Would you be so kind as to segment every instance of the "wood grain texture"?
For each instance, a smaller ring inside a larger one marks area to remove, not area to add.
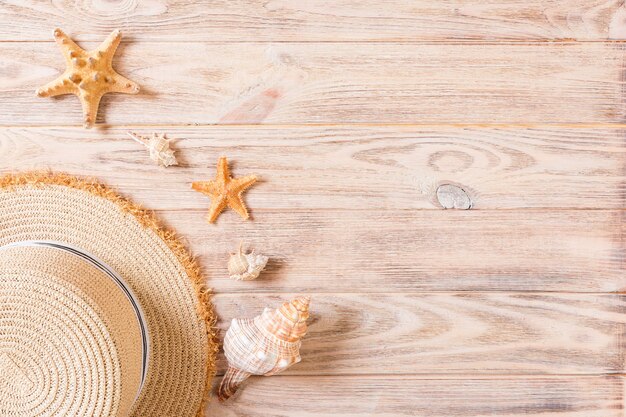
[[[303,341],[301,353],[303,361],[287,371],[289,375],[416,374],[568,374],[620,373],[624,370],[622,338],[626,322],[626,297],[615,295],[566,294],[496,294],[482,293],[460,294],[451,293],[429,294],[312,294],[311,315],[308,334]],[[220,321],[219,325],[224,333],[233,318],[252,318],[261,313],[264,307],[278,307],[281,303],[293,298],[297,294],[267,295],[218,294],[213,299]],[[219,373],[226,371],[225,359],[220,356]]]
[[[59,26],[70,28],[77,33],[80,40],[95,40],[106,35],[108,30],[121,28],[135,39],[142,41],[186,41],[190,39],[208,41],[358,41],[444,39],[539,39],[572,38],[584,40],[609,39],[623,39],[626,31],[626,11],[622,2],[610,0],[445,0],[441,1],[417,0],[389,0],[384,2],[373,0],[325,0],[303,1],[293,0],[215,1],[203,0],[199,1],[181,0],[80,1],[28,2],[21,0],[11,0],[0,3],[0,13],[4,24],[0,33],[0,40],[49,40],[48,35],[52,28]]]
[[[238,397],[225,404],[220,404],[215,400],[208,405],[206,414],[226,417],[283,417],[306,416],[359,417],[379,416],[384,417],[518,417],[623,417],[622,401],[624,380],[620,377],[557,377],[503,378],[491,379],[470,377],[459,379],[433,379],[414,377],[369,377],[361,376],[337,378],[333,377],[313,377],[275,376],[270,378],[256,377],[249,381]]]
[[[465,291],[618,291],[626,288],[624,269],[624,211],[596,210],[488,210],[421,210],[252,210],[253,221],[244,221],[232,212],[223,213],[214,226],[205,222],[206,210],[158,211],[168,225],[185,237],[207,272],[210,284],[218,292],[332,292]],[[243,283],[229,279],[226,267],[228,252],[234,252],[242,240],[271,258],[268,267],[260,279]]]
[[[211,286],[222,332],[233,317],[249,317],[300,292],[313,295],[310,332],[303,344],[303,362],[277,377],[251,379],[238,397],[226,404],[210,403],[206,415],[230,417],[520,417],[624,417],[624,352],[626,292],[626,7],[622,0],[310,0],[222,0],[26,1],[0,1],[0,174],[42,168],[95,177],[150,209],[183,237],[201,264]],[[53,43],[52,30],[59,25],[86,48],[97,46],[114,27],[126,34],[115,60],[116,69],[142,86],[140,96],[108,96],[102,102],[98,129],[82,130],[80,103],[74,98],[38,99],[33,90],[64,71],[63,58]],[[204,222],[210,199],[191,190],[190,182],[212,178],[218,156],[228,155],[235,176],[255,173],[262,179],[245,196],[254,220],[245,222],[229,210],[213,226]],[[128,129],[144,134],[163,130],[175,139],[181,166],[164,169],[154,166],[143,148],[125,136]],[[242,242],[271,258],[266,270],[255,282],[237,282],[227,278],[226,257]],[[436,195],[440,185],[450,183],[450,195]],[[472,210],[442,210],[455,204]],[[218,363],[221,374],[226,364],[221,355]]]
[[[477,123],[482,124],[523,123],[618,123],[624,121],[624,45],[608,43],[486,43],[482,44],[446,43],[417,44],[381,43],[256,43],[222,44],[188,42],[163,44],[157,43],[124,42],[117,55],[117,68],[120,73],[139,83],[143,89],[138,96],[108,95],[102,101],[99,119],[111,124],[321,124],[344,123]],[[63,60],[55,45],[48,43],[16,43],[0,43],[0,93],[3,97],[0,113],[0,124],[16,126],[41,125],[80,125],[81,111],[76,97],[66,96],[57,100],[36,98],[33,91],[64,70]],[[89,42],[85,48],[97,45]]]
[[[399,127],[226,127],[212,126],[196,128],[163,128],[174,141],[180,165],[164,170],[154,165],[145,149],[127,137],[127,129],[87,130],[80,128],[0,128],[0,172],[61,168],[75,174],[92,176],[112,185],[151,209],[205,209],[208,201],[190,190],[190,182],[212,178],[219,155],[227,155],[235,175],[257,174],[262,180],[245,197],[251,209],[441,209],[436,193],[440,184],[456,184],[466,191],[474,209],[555,208],[622,208],[626,199],[626,129],[567,129],[563,128],[509,129]],[[149,136],[151,130],[141,127],[138,132]]]

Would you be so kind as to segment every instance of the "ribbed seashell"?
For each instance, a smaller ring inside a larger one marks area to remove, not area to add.
[[[230,277],[236,280],[253,280],[257,278],[268,262],[269,257],[258,254],[255,254],[254,251],[247,253],[243,253],[243,245],[240,245],[238,252],[230,256],[228,263],[228,269]]]
[[[225,336],[224,343],[224,350],[228,363],[228,369],[221,382],[218,392],[219,401],[224,401],[231,397],[245,380],[251,375],[261,375],[270,376],[281,372],[301,361],[300,353],[301,339],[307,332],[307,323],[310,297],[300,296],[290,302],[286,302],[279,308],[274,310],[266,308],[262,314],[252,319],[233,319],[230,327]]]
[[[174,152],[170,147],[170,140],[166,139],[164,135],[155,133],[149,138],[130,132],[128,132],[129,136],[146,147],[149,151],[150,158],[158,164],[167,167],[173,165],[178,165]]]

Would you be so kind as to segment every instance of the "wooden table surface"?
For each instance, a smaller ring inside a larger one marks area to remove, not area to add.
[[[223,406],[214,400],[208,407],[209,416],[266,417],[374,416],[475,417],[495,416],[623,417],[626,310],[625,232],[626,178],[626,8],[622,0],[198,0],[7,0],[0,2],[0,172],[48,169],[96,177],[159,214],[166,224],[184,236],[206,271],[223,330],[233,317],[249,317],[300,292],[313,295],[311,329],[303,345],[303,362],[281,376],[252,378],[239,396]],[[139,96],[109,95],[103,100],[96,128],[85,131],[77,98],[37,99],[34,90],[64,70],[64,62],[51,34],[58,25],[86,48],[95,46],[117,27],[125,34],[115,60],[116,69],[142,86]],[[262,180],[245,195],[254,220],[245,222],[229,210],[213,226],[204,222],[209,200],[189,187],[192,181],[212,178],[220,155],[229,156],[235,176],[257,173]],[[267,269],[256,282],[236,282],[227,278],[226,259],[241,241],[272,257]],[[125,135],[128,129],[143,134],[163,131],[176,140],[181,166],[164,169],[153,165],[144,149]],[[473,208],[443,210],[436,191],[445,183],[464,189]]]

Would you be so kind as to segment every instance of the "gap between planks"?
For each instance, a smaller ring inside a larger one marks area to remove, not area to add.
[[[626,211],[626,208],[573,207],[545,207],[537,206],[534,207],[486,208],[474,208],[465,210],[459,209],[453,210],[460,212],[498,212],[515,211],[530,212],[535,211],[539,212],[550,211],[596,211],[615,212]],[[313,207],[309,208],[303,207],[295,208],[260,208],[254,209],[255,212],[262,213],[274,213],[297,212],[304,213],[314,211],[325,212],[323,211],[334,212],[371,212],[372,208],[351,208],[339,207],[335,208],[329,207]],[[159,212],[157,211],[198,213],[206,214],[208,207],[207,205],[207,209],[193,208],[175,208],[157,209],[152,211]],[[441,208],[423,208],[418,207],[414,208],[394,208],[393,211],[401,213],[422,211],[427,212],[432,212],[446,210]],[[447,209],[451,211],[454,209]]]
[[[469,294],[476,295],[502,294],[507,295],[527,295],[530,293],[537,296],[544,295],[565,295],[616,296],[626,295],[626,291],[607,291],[603,292],[595,291],[580,291],[556,290],[552,291],[542,290],[488,290],[482,289],[478,290],[438,290],[401,292],[397,291],[380,291],[373,293],[369,292],[349,291],[324,291],[306,292],[313,297],[317,295],[335,295],[339,296],[362,295],[378,295],[393,296],[391,295],[406,296],[445,295],[465,295]],[[299,293],[293,289],[288,291],[244,292],[227,291],[212,292],[210,296],[240,296],[243,294],[256,297],[266,297],[288,295],[296,295]]]
[[[412,129],[416,128],[433,129],[448,129],[455,128],[462,129],[466,128],[491,130],[496,129],[542,129],[546,128],[555,129],[610,129],[621,130],[626,129],[626,123],[561,123],[557,122],[539,123],[392,123],[378,122],[372,123],[350,122],[340,123],[227,123],[223,124],[217,123],[180,123],[174,124],[170,123],[158,124],[118,124],[112,125],[101,122],[90,129],[83,129],[81,124],[20,125],[0,124],[0,129],[20,129],[39,130],[62,129],[78,129],[87,132],[105,133],[110,130],[131,129],[148,129],[152,128],[165,129],[179,129],[198,130],[215,128],[224,129],[239,129],[244,128],[261,130],[307,128],[387,128]]]
[[[552,379],[556,380],[560,379],[583,378],[626,378],[626,373],[615,372],[595,373],[549,374],[529,373],[494,374],[474,372],[466,373],[461,372],[457,373],[411,373],[389,374],[379,373],[329,374],[282,374],[272,375],[272,379],[279,378],[307,378],[358,379],[412,380],[440,380],[444,381],[475,380],[509,380],[522,379],[526,380],[539,379]],[[219,372],[214,376],[219,379],[223,376],[223,372]],[[265,376],[254,375],[253,377],[263,377]]]
[[[532,45],[555,44],[626,44],[626,39],[587,40],[567,38],[543,39],[532,39],[528,40],[520,39],[505,39],[499,40],[463,38],[430,39],[426,38],[414,40],[393,39],[379,40],[257,40],[253,39],[216,41],[210,40],[194,40],[190,41],[170,40],[136,40],[132,35],[126,37],[132,39],[132,42],[140,42],[143,44],[179,44],[200,43],[210,45],[217,45],[228,44],[232,45],[243,44],[353,44],[382,44],[405,45],[444,45],[453,44],[476,45]],[[10,40],[0,40],[0,44],[22,43],[45,44],[47,43],[54,44],[52,32],[50,32],[50,40],[22,40],[18,39]],[[78,40],[70,34],[68,35],[78,44],[95,44],[99,41],[93,40]],[[130,43],[123,39],[120,44]]]

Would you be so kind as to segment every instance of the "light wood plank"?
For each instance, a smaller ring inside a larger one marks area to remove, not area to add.
[[[187,238],[206,270],[210,284],[219,292],[361,292],[502,290],[507,291],[617,291],[626,288],[624,269],[624,211],[584,210],[421,211],[403,210],[252,210],[253,221],[244,221],[231,211],[223,214],[213,226],[205,222],[206,211],[159,211],[166,224]],[[227,278],[226,263],[229,251],[234,252],[242,240],[271,258],[266,272],[258,280],[243,283]]]
[[[168,136],[174,139],[181,166],[162,169],[153,164],[144,148],[127,137],[127,129],[87,130],[80,128],[27,129],[15,128],[0,129],[0,173],[34,169],[61,168],[69,172],[100,178],[151,209],[204,209],[208,202],[190,189],[190,181],[213,177],[218,155],[228,155],[235,175],[256,174],[263,180],[247,194],[247,202],[253,208],[387,209],[392,208],[441,209],[436,193],[441,184],[456,184],[465,189],[475,209],[560,207],[565,208],[623,208],[625,199],[626,129],[482,129],[395,127],[213,127],[196,128],[167,128]],[[141,134],[151,135],[150,129],[137,129]]]
[[[464,417],[468,416],[477,417],[623,417],[622,401],[623,379],[619,377],[513,378],[484,379],[468,377],[461,379],[427,379],[407,377],[301,377],[275,376],[270,378],[254,377],[229,403],[221,404],[214,400],[207,406],[208,415],[228,417],[310,417],[314,416],[351,417],[379,416],[384,417]]]
[[[550,294],[460,294],[441,293],[433,294],[312,294],[311,315],[309,330],[301,350],[303,361],[286,371],[291,375],[409,374],[567,374],[621,373],[624,369],[621,341],[626,323],[626,298],[615,295]],[[233,318],[251,318],[261,313],[264,307],[276,308],[282,303],[293,298],[294,294],[269,295],[218,294],[212,298],[220,319],[219,327],[225,332]],[[221,375],[226,367],[225,358],[220,355],[219,370]]]
[[[0,129],[0,172],[47,167],[100,178],[150,208],[188,239],[218,294],[214,299],[224,330],[230,317],[254,316],[261,308],[301,292],[314,293],[311,331],[303,346],[304,362],[278,377],[251,379],[238,398],[226,405],[210,403],[207,414],[224,416],[355,417],[441,416],[624,417],[623,377],[593,373],[623,373],[624,295],[530,292],[526,291],[623,291],[626,285],[624,270],[624,130],[580,128],[582,124],[624,123],[624,44],[524,41],[572,38],[583,40],[626,39],[626,7],[613,0],[483,0],[312,1],[274,0],[259,2],[152,0],[137,2],[25,2],[10,0],[0,6],[0,125],[18,127]],[[90,130],[57,127],[80,125],[80,108],[77,99],[41,100],[32,91],[62,70],[62,60],[49,34],[58,24],[92,47],[116,26],[127,32],[117,60],[118,70],[143,85],[140,97],[107,96],[99,119],[113,125],[175,125],[169,132],[178,138],[182,167],[166,170],[154,167],[139,146],[123,136],[125,128]],[[202,220],[209,200],[189,190],[190,181],[211,177],[216,158],[223,153],[232,158],[235,174],[257,172],[263,179],[247,196],[255,221],[243,222],[230,212],[213,227]],[[225,258],[243,239],[272,258],[267,271],[252,283],[235,282],[226,278]],[[466,212],[437,210],[435,187],[446,181],[465,188],[476,210]],[[486,124],[544,124],[543,128],[483,129]],[[415,124],[476,124],[475,128],[403,126]],[[246,126],[189,127],[185,124],[237,124]]]
[[[357,2],[350,0],[316,0],[312,1],[284,0],[229,1],[151,0],[120,2],[77,2],[68,0],[49,2],[28,2],[21,0],[11,0],[0,3],[0,16],[6,21],[1,30],[0,40],[49,40],[50,29],[59,26],[72,30],[80,40],[100,40],[109,30],[119,27],[134,39],[142,41],[198,40],[209,41],[334,41],[444,39],[549,39],[560,38],[595,39],[623,39],[626,29],[623,2],[608,0],[446,0],[440,1],[418,0],[362,0]]]
[[[143,89],[139,96],[107,95],[102,102],[99,120],[112,124],[187,124],[416,123],[611,123],[624,121],[624,45],[608,43],[473,44],[453,43],[415,44],[288,43],[284,44],[247,43],[235,44],[126,42],[121,46],[117,61],[120,72],[139,83]],[[55,45],[48,43],[17,43],[0,43],[0,125],[80,125],[82,118],[78,100],[70,95],[59,99],[35,98],[34,90],[64,70],[63,60]]]

